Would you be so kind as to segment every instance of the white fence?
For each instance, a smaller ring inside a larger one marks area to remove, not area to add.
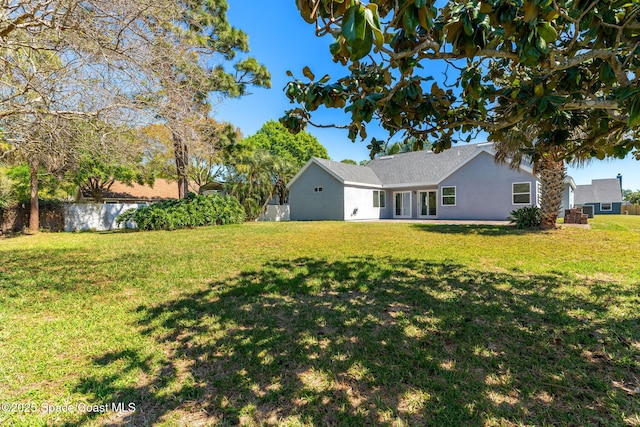
[[[289,205],[267,205],[266,211],[260,214],[257,221],[290,221],[290,209]]]
[[[89,230],[102,231],[117,229],[116,218],[122,213],[131,208],[137,208],[145,205],[135,204],[110,204],[70,204],[65,207],[65,231],[69,232],[76,231],[85,231]]]
[[[143,204],[119,204],[115,203],[101,204],[95,204],[88,203],[84,204],[70,204],[65,206],[64,219],[66,232],[94,230],[92,231],[104,231],[117,229],[116,220],[119,215],[129,209],[146,205]],[[259,216],[258,221],[289,221],[290,217],[289,205],[268,205],[266,211]],[[128,224],[131,229],[136,226],[133,224]]]

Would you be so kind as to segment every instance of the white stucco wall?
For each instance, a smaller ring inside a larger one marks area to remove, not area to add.
[[[373,205],[373,190],[382,191],[378,189],[356,187],[345,187],[344,192],[344,220],[380,219],[380,208],[375,208]],[[387,205],[390,200],[386,200]]]
[[[258,221],[271,221],[275,222],[284,221],[290,221],[290,209],[289,205],[266,205],[266,211],[261,213],[258,218]]]

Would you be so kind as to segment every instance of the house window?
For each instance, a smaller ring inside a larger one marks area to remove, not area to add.
[[[445,206],[455,206],[456,204],[456,187],[442,187],[441,191],[442,197],[442,205]]]
[[[525,182],[523,183],[512,183],[512,203],[515,205],[527,205],[531,204],[531,182]]]
[[[314,190],[314,192],[321,192],[323,191],[323,187],[315,187]]]
[[[611,211],[612,211],[612,203],[600,203],[600,211],[604,212]]]
[[[386,206],[386,201],[385,192],[383,191],[374,190],[373,193],[373,206],[377,208],[385,208]]]

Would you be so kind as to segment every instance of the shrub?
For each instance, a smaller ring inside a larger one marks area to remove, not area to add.
[[[244,210],[235,197],[216,194],[212,195],[200,196],[190,194],[186,199],[161,202],[148,206],[144,206],[137,209],[130,209],[119,215],[116,222],[118,226],[125,225],[131,221],[135,223],[140,230],[171,230],[182,228],[210,225],[221,225],[242,223],[246,218]]]
[[[542,218],[541,211],[538,207],[533,206],[529,207],[523,207],[519,209],[515,210],[511,212],[510,222],[520,229],[535,228],[540,226]]]
[[[0,170],[0,212],[8,209],[13,204],[14,200],[14,193],[12,187],[12,183],[8,177]]]

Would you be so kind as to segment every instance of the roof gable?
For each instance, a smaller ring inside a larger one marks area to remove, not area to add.
[[[341,183],[347,185],[354,185],[369,186],[378,188],[382,188],[382,183],[373,170],[366,167],[323,159],[317,158],[312,158],[305,165],[290,181],[287,186],[290,187],[310,166],[315,164]]]

